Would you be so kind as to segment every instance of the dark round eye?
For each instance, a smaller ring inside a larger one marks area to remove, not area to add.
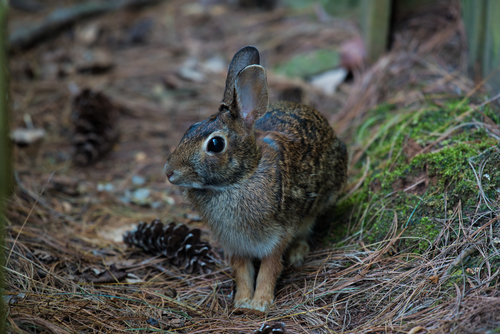
[[[210,152],[215,153],[219,153],[223,151],[225,147],[225,143],[223,138],[217,136],[212,138],[208,141],[207,147],[207,151]]]

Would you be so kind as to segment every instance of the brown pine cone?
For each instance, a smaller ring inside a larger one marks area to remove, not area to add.
[[[253,332],[253,334],[276,334],[280,333],[285,334],[287,333],[285,326],[285,324],[281,322],[274,322],[272,323],[264,323],[261,327],[261,328]]]
[[[163,255],[171,261],[171,263],[179,267],[188,273],[192,273],[196,271],[203,273],[211,272],[207,265],[214,262],[207,254],[212,249],[209,243],[201,241],[200,237],[202,232],[198,229],[190,229],[184,224],[177,225],[173,222],[165,226],[159,219],[156,219],[149,224],[140,222],[135,230],[126,232],[122,239],[127,245],[139,247],[150,253]]]
[[[95,162],[100,159],[103,155],[109,152],[118,139],[118,111],[108,98],[103,94],[99,92],[95,92],[89,89],[85,89],[73,99],[73,105],[72,122],[74,126],[74,131],[72,141],[74,147],[73,162],[78,165],[86,166]]]

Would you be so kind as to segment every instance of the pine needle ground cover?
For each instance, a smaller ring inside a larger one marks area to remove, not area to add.
[[[10,311],[9,320],[13,330],[37,332],[42,328],[52,328],[56,334],[74,331],[197,332],[253,332],[264,322],[282,322],[292,333],[303,328],[309,332],[383,332],[387,331],[442,332],[478,332],[499,327],[499,279],[500,267],[498,221],[500,188],[498,132],[499,116],[487,107],[480,111],[462,102],[449,102],[442,106],[430,105],[416,111],[403,111],[385,104],[367,113],[367,121],[358,130],[359,143],[366,149],[359,161],[360,179],[353,178],[351,192],[340,203],[337,213],[343,220],[322,243],[299,271],[286,268],[278,284],[275,305],[265,317],[248,314],[234,314],[232,307],[233,284],[229,270],[220,257],[210,274],[186,274],[159,257],[71,233],[77,226],[43,207],[35,206],[34,225],[11,227],[12,236],[21,233],[7,265]],[[29,214],[34,202],[22,195],[13,199],[11,217]],[[71,240],[49,232],[52,224],[63,224]],[[42,230],[35,223],[43,224],[44,217],[52,218]],[[389,130],[400,135],[388,136]]]
[[[71,31],[11,58],[13,127],[25,127],[29,115],[35,127],[46,129],[47,137],[37,146],[14,149],[17,190],[8,202],[4,301],[8,302],[7,326],[11,333],[271,333],[493,333],[500,329],[499,190],[499,104],[482,83],[474,84],[463,73],[463,36],[456,4],[435,8],[400,25],[395,35],[393,50],[351,82],[342,84],[334,95],[325,95],[303,80],[283,78],[268,71],[272,99],[277,100],[284,92],[299,91],[305,103],[312,104],[327,116],[350,150],[350,180],[335,213],[312,239],[312,251],[302,269],[285,268],[278,282],[275,303],[266,315],[233,312],[234,282],[223,252],[211,238],[206,226],[182,200],[179,190],[166,183],[161,167],[187,127],[216,111],[224,85],[226,67],[215,71],[218,54],[230,56],[243,44],[265,45],[270,69],[317,45],[339,45],[357,34],[354,26],[318,22],[313,11],[292,13],[282,10],[249,14],[221,4],[206,12],[196,1],[169,1],[137,13],[121,12],[79,23]],[[180,232],[178,253],[188,254],[186,245],[198,244],[207,271],[190,270],[176,253],[170,258],[125,245],[122,236],[142,222],[150,223],[158,218],[167,226],[184,224],[197,233],[190,239],[188,231]],[[73,141],[74,85],[104,94],[115,109],[118,128],[87,134],[81,141]],[[73,67],[76,47],[84,46],[89,52],[110,51],[114,65],[101,74],[83,73]],[[84,143],[84,166],[80,168],[71,162],[77,144]],[[128,36],[149,26],[155,28],[138,43]],[[107,138],[117,142],[110,150],[101,142]],[[89,46],[87,37],[100,30]]]

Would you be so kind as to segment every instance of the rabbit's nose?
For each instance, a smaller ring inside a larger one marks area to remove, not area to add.
[[[166,175],[169,180],[174,173],[174,170],[169,166],[168,162],[167,162],[164,167],[164,172]]]

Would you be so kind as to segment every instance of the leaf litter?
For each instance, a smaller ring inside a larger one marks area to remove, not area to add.
[[[466,223],[461,205],[445,208],[446,219],[441,219],[442,230],[420,254],[401,247],[401,240],[408,227],[393,213],[392,224],[383,239],[369,244],[354,231],[364,231],[365,217],[359,205],[346,211],[348,233],[334,244],[316,240],[303,268],[285,269],[278,283],[275,302],[267,315],[233,314],[232,303],[234,286],[230,270],[207,228],[182,201],[180,191],[166,183],[161,168],[187,127],[215,112],[224,87],[225,71],[219,68],[243,45],[254,44],[261,50],[265,68],[272,68],[297,56],[322,49],[326,45],[341,50],[343,44],[358,37],[354,24],[316,18],[313,10],[294,11],[281,6],[272,11],[238,9],[221,1],[212,6],[179,0],[166,2],[138,11],[123,11],[78,22],[73,29],[26,51],[16,53],[11,59],[12,128],[25,126],[23,115],[31,116],[35,128],[44,128],[47,136],[39,147],[15,148],[14,159],[18,188],[8,202],[6,236],[8,259],[5,270],[9,330],[14,333],[84,333],[107,332],[243,333],[279,331],[285,333],[470,333],[492,331],[500,327],[500,306],[498,254],[498,198],[487,183],[489,154],[469,160],[479,191],[476,205],[486,207],[475,220],[478,225]],[[338,133],[348,143],[352,159],[346,198],[357,196],[379,162],[369,159],[373,143],[383,143],[392,125],[406,121],[403,114],[387,125],[367,126],[368,140],[358,130],[367,124],[375,124],[369,111],[386,102],[395,108],[416,113],[430,102],[441,106],[451,99],[461,99],[471,115],[482,103],[463,99],[481,95],[485,88],[464,77],[463,38],[457,4],[453,1],[414,16],[396,26],[393,49],[362,73],[364,65],[355,60],[354,81],[340,84],[334,94],[326,94],[301,78],[289,78],[267,71],[272,100],[283,96],[313,105],[327,116]],[[158,218],[201,230],[201,238],[215,247],[211,273],[186,273],[164,257],[140,252],[110,237],[125,228]],[[73,85],[105,95],[118,114],[120,139],[88,166],[79,167],[72,164],[72,121]],[[438,135],[430,134],[425,143],[408,136],[400,152],[391,149],[392,156],[402,155],[408,164],[426,153],[439,152],[450,135],[445,127]],[[112,55],[112,66],[103,71],[78,71],[78,57],[67,56],[76,48],[90,45]],[[407,176],[396,189],[422,197],[435,180],[428,174]],[[500,136],[498,121],[486,116],[466,126],[460,119],[453,127],[483,129],[491,139]],[[125,194],[148,188],[158,206],[121,199]],[[13,11],[11,22],[40,18],[43,13],[27,14]],[[466,262],[478,253],[482,259],[472,270]],[[384,179],[370,181],[371,190],[381,191]],[[47,1],[43,7],[55,6],[56,1]],[[381,211],[387,203],[375,203]]]

